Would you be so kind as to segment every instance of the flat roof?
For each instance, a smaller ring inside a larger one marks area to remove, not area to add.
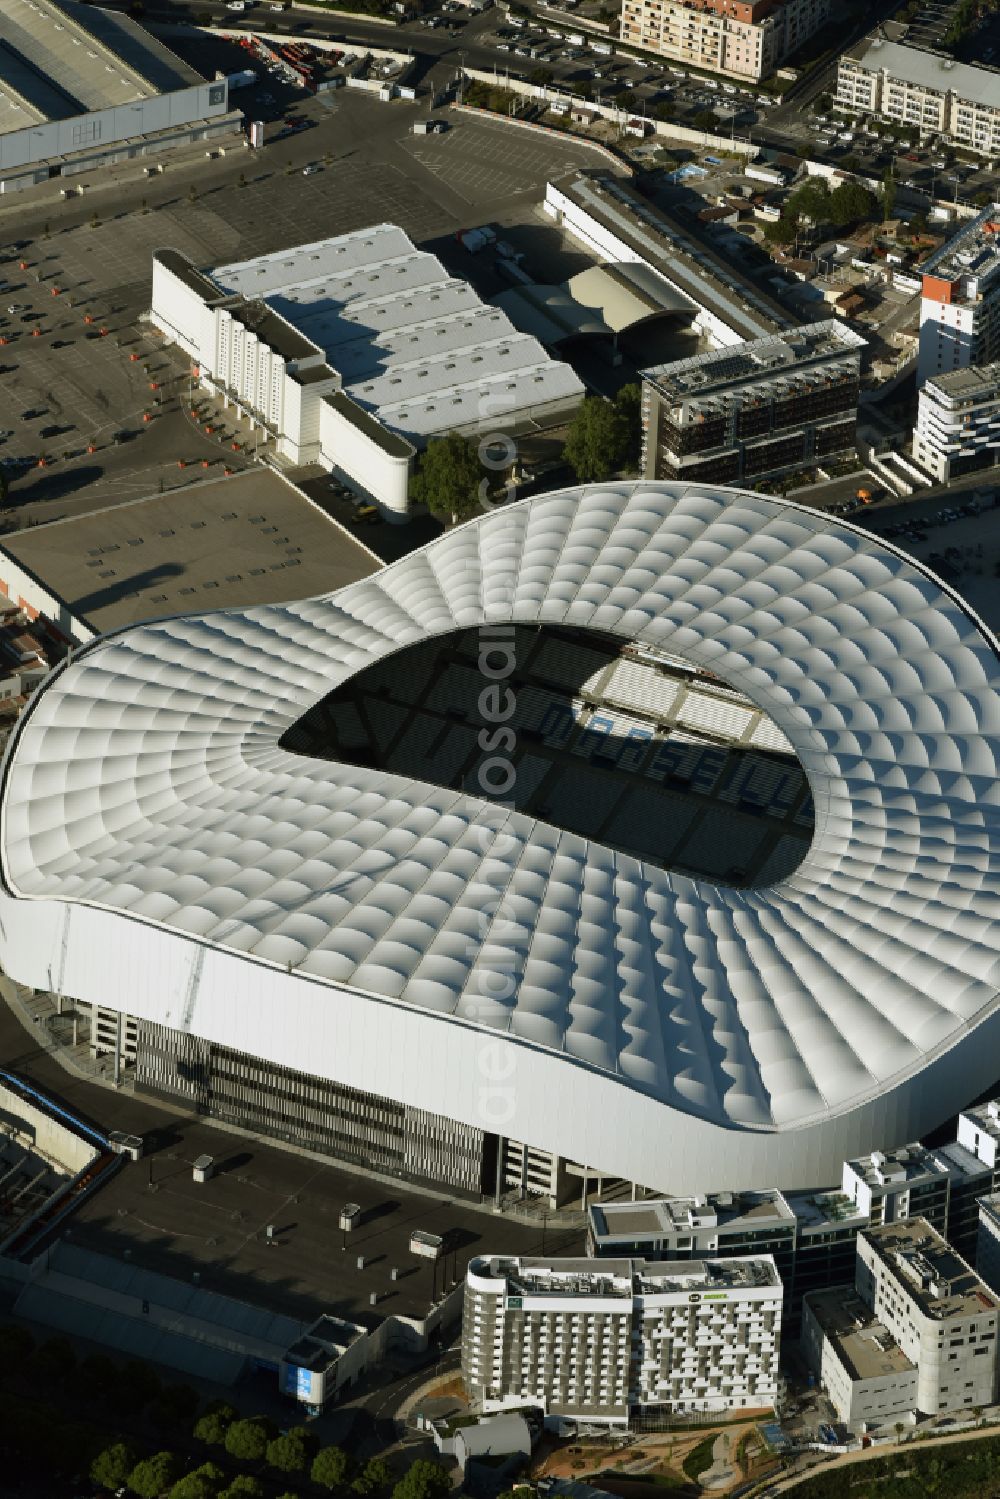
[[[823,1333],[827,1337],[852,1380],[865,1380],[890,1375],[916,1371],[916,1366],[903,1352],[886,1327],[882,1324],[849,1285],[808,1293],[805,1299]]]
[[[390,455],[401,458],[409,458],[414,450],[409,442],[388,429],[343,391],[332,392],[322,399],[359,431]]]
[[[905,1182],[913,1183],[917,1178],[939,1176],[945,1179],[949,1174],[947,1168],[937,1154],[929,1150],[917,1141],[888,1151],[876,1151],[866,1156],[844,1163],[852,1172],[873,1188],[885,1187],[891,1189]]]
[[[743,1223],[760,1225],[769,1221],[793,1226],[796,1218],[778,1190],[766,1191],[716,1194],[705,1199],[660,1199],[643,1203],[595,1204],[589,1209],[591,1228],[595,1239],[652,1239],[679,1232],[688,1233],[700,1226],[708,1228],[714,1225],[733,1231]]]
[[[1000,397],[1000,361],[985,365],[965,367],[935,375],[927,381],[927,386],[933,386],[947,398],[960,401],[991,401]]]
[[[990,278],[1000,269],[1000,203],[993,203],[985,206],[973,220],[967,222],[923,262],[917,269],[922,276],[930,275],[946,281],[956,281],[967,277],[981,283]],[[995,101],[1000,108],[1000,75],[995,75]]]
[[[866,343],[862,337],[837,319],[829,319],[643,370],[640,374],[671,400],[697,399],[748,386],[756,393],[764,385],[771,387],[790,386],[822,378],[832,366],[848,367],[856,363]]]
[[[66,118],[202,84],[207,80],[129,17],[67,0],[5,0],[0,9],[0,134],[43,121]]]
[[[609,1259],[485,1256],[471,1263],[473,1272],[504,1280],[525,1294],[543,1296],[558,1295],[624,1298],[644,1294],[661,1294],[698,1289],[744,1289],[783,1285],[770,1255],[680,1260]]]
[[[926,1315],[938,1319],[975,1316],[997,1311],[1000,1304],[981,1279],[936,1230],[922,1217],[864,1229],[859,1237],[869,1242],[885,1266],[893,1272],[897,1283]]]
[[[153,251],[153,259],[174,275],[189,289],[193,291],[209,305],[225,300],[226,294],[220,291],[209,277],[195,267],[186,255],[170,247],[164,247]]]
[[[941,92],[949,91],[967,100],[996,108],[1000,103],[1000,74],[996,70],[958,62],[948,55],[890,40],[876,32],[871,34],[847,51],[844,57],[871,72],[884,70],[889,77]]]
[[[148,498],[40,526],[3,538],[3,548],[99,634],[154,618],[228,607],[280,602],[325,593],[381,570],[379,559],[289,483],[269,469],[259,468],[225,479],[212,479]]]

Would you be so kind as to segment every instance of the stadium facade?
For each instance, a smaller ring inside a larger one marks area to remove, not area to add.
[[[951,589],[888,543],[782,500],[705,487],[633,482],[563,490],[483,516],[376,574],[321,598],[163,620],[120,631],[75,652],[36,693],[7,749],[0,806],[0,956],[13,978],[125,1016],[139,1083],[221,1118],[392,1174],[475,1193],[506,1189],[510,1148],[673,1192],[821,1184],[875,1144],[921,1136],[996,1081],[1000,1029],[997,834],[1000,673],[996,640]]]

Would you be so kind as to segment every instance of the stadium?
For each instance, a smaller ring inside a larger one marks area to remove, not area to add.
[[[139,1088],[367,1169],[476,1196],[522,1189],[559,1197],[584,1169],[669,1192],[820,1184],[874,1144],[920,1137],[998,1079],[998,774],[1000,687],[996,639],[952,590],[890,544],[784,500],[703,486],[631,482],[565,489],[483,515],[377,573],[320,598],[168,619],[128,628],[77,650],[37,691],[7,749],[0,806],[0,954],[13,978],[125,1016]]]

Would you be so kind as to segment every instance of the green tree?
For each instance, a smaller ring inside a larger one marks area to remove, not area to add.
[[[218,1497],[218,1499],[265,1499],[265,1490],[260,1480],[252,1475],[238,1475]],[[298,1499],[298,1496],[289,1496],[289,1499]]]
[[[446,523],[456,524],[477,514],[481,509],[480,487],[486,476],[475,445],[471,440],[455,432],[450,432],[442,437],[431,439],[421,458],[411,486],[413,500],[425,505],[432,515]]]
[[[891,171],[887,170],[883,175],[881,199],[883,222],[890,220],[893,216],[896,198],[896,182]]]
[[[630,382],[620,388],[614,398],[614,405],[625,426],[625,433],[622,452],[622,464],[630,470],[636,469],[639,461],[642,435],[641,410],[641,386],[636,382]]]
[[[666,121],[672,120],[676,114],[676,106],[672,100],[667,99],[662,101],[657,102],[654,106],[653,112],[658,119]]]
[[[692,116],[692,125],[697,129],[709,133],[715,132],[719,125],[719,119],[716,113],[709,109],[701,109]]]
[[[340,1447],[329,1446],[320,1450],[313,1460],[310,1472],[312,1482],[331,1491],[343,1487],[346,1482],[349,1469],[349,1461],[346,1454]]]
[[[824,92],[819,95],[814,105],[815,112],[822,114],[829,113],[833,105],[833,100],[831,94]]]
[[[784,211],[790,218],[806,217],[815,223],[822,223],[828,219],[830,212],[830,193],[826,182],[821,176],[808,177],[789,197]]]
[[[215,1464],[209,1462],[178,1479],[170,1490],[170,1499],[217,1499],[221,1486],[225,1481],[225,1473]]]
[[[846,181],[839,184],[830,195],[830,217],[833,224],[839,227],[873,218],[877,207],[874,195],[867,188],[856,182]]]
[[[130,1446],[122,1442],[117,1442],[101,1451],[94,1460],[90,1468],[90,1477],[95,1484],[113,1492],[125,1485],[136,1464],[137,1455]]]
[[[366,1464],[363,1470],[355,1479],[351,1487],[354,1492],[363,1496],[369,1496],[387,1488],[392,1478],[391,1470],[387,1462],[381,1457],[372,1457]]]
[[[416,1459],[403,1478],[396,1483],[392,1491],[392,1499],[445,1499],[451,1488],[451,1478],[446,1469],[436,1462],[425,1459]]]
[[[0,508],[6,505],[9,495],[9,483],[6,470],[0,465]]]
[[[308,1463],[307,1453],[301,1440],[290,1434],[277,1436],[267,1445],[266,1458],[269,1466],[283,1473],[299,1473],[305,1471]]]
[[[172,1452],[162,1451],[138,1463],[129,1476],[128,1485],[131,1491],[142,1499],[160,1499],[163,1494],[171,1488],[178,1476],[178,1460]]]
[[[622,413],[614,404],[600,397],[586,397],[581,403],[570,426],[562,455],[573,469],[578,479],[584,482],[606,479],[616,470],[623,457],[628,438],[627,422]]]
[[[228,1428],[225,1438],[225,1448],[230,1455],[238,1459],[248,1461],[258,1461],[264,1458],[272,1432],[269,1423],[259,1417],[237,1420]]]
[[[196,1439],[210,1445],[224,1445],[227,1431],[237,1418],[237,1412],[230,1406],[218,1402],[215,1408],[208,1408],[194,1424],[193,1434]]]

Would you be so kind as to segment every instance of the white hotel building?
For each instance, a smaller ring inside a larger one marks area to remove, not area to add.
[[[467,1270],[462,1335],[462,1371],[469,1396],[486,1412],[528,1405],[541,1406],[548,1420],[579,1419],[611,1425],[626,1425],[631,1415],[651,1407],[671,1412],[772,1408],[776,1396],[783,1287],[771,1256],[677,1262],[649,1262],[641,1260],[533,1259],[483,1256],[472,1259]]]
[[[1000,359],[1000,203],[988,205],[924,262],[920,269],[922,279],[917,374],[918,391],[929,381],[955,370],[984,365]]]

